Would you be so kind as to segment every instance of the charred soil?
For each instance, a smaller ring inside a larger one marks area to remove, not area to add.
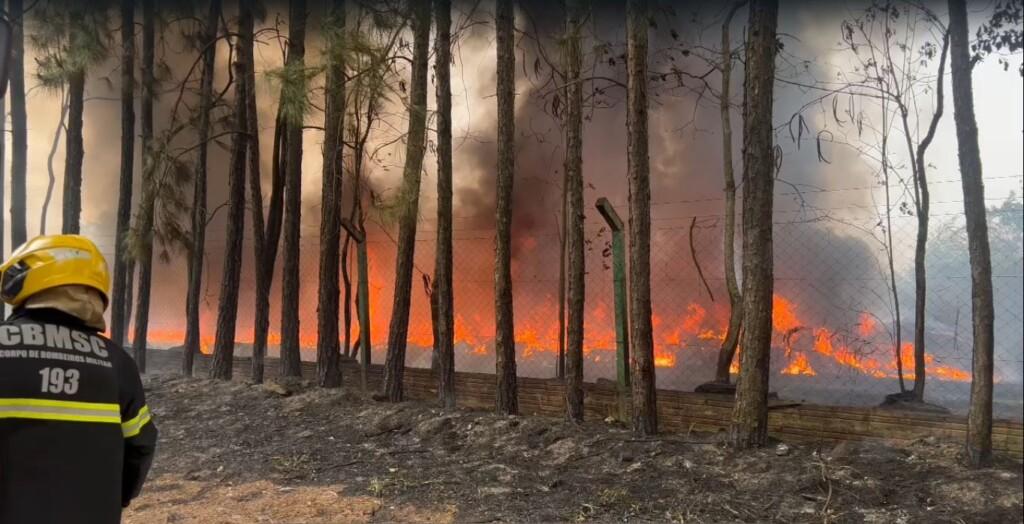
[[[667,435],[662,438],[634,438],[628,430],[615,422],[591,421],[577,425],[553,418],[507,417],[468,411],[445,413],[426,403],[385,404],[372,401],[349,389],[321,390],[301,381],[261,385],[185,378],[167,374],[145,377],[148,398],[161,432],[158,456],[147,487],[125,514],[126,523],[192,523],[484,522],[1020,522],[1022,517],[1022,469],[1019,461],[1004,461],[996,468],[972,471],[957,464],[958,444],[927,440],[900,447],[872,442],[816,446],[781,443],[766,449],[738,454],[722,446],[716,434]]]

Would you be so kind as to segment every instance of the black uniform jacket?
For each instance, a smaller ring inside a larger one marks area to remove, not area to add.
[[[135,363],[123,349],[73,317],[56,310],[21,310],[0,325],[0,524],[108,524],[120,522],[122,509],[140,492],[154,454],[157,437]]]

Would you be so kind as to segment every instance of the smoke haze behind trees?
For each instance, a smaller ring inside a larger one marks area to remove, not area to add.
[[[556,3],[528,0],[517,11],[517,70],[517,167],[515,184],[513,266],[517,279],[557,279],[557,249],[552,256],[520,256],[538,241],[557,238],[561,201],[562,161],[561,132],[552,100],[555,84],[545,82],[552,73],[537,45],[558,63],[562,14]],[[691,216],[721,215],[721,160],[718,111],[709,92],[700,101],[691,78],[680,88],[673,79],[652,78],[650,118],[651,175],[656,247],[659,227],[686,227]],[[453,27],[464,27],[453,63],[454,209],[456,234],[492,235],[494,221],[496,148],[493,5],[486,1],[470,16],[474,2],[454,2]],[[881,194],[875,176],[878,167],[847,146],[824,143],[821,162],[814,138],[827,124],[830,106],[806,110],[808,128],[798,148],[784,125],[795,111],[817,94],[791,86],[777,85],[774,121],[782,157],[776,203],[780,220],[820,217],[826,211],[836,218],[874,214]],[[98,240],[108,257],[112,257],[119,155],[117,46],[111,43],[111,57],[91,74],[87,84],[82,232]],[[1024,126],[1024,87],[1015,70],[1019,55],[1008,73],[990,59],[975,68],[975,94],[990,205],[997,206],[1022,184],[1021,130]],[[605,240],[592,202],[605,195],[626,215],[625,91],[611,82],[595,81],[585,89],[585,97],[601,87],[600,106],[585,109],[583,148],[588,236],[599,248]],[[841,19],[863,12],[863,2],[786,2],[780,11],[780,75],[799,80],[830,79],[851,64],[839,49]],[[669,71],[672,64],[663,50],[718,46],[718,25],[728,5],[664,2],[652,17],[651,73]],[[60,112],[60,94],[34,87],[34,48],[26,46],[29,124],[28,230],[35,234],[46,181],[46,160]],[[624,81],[624,3],[598,1],[584,31],[584,73]],[[951,114],[941,122],[934,147],[929,151],[935,230],[956,231],[955,215],[962,210]],[[315,267],[319,214],[322,132],[308,128],[304,134],[303,189],[303,267]],[[184,329],[185,257],[177,251],[169,264],[157,263],[151,329]],[[255,49],[263,170],[268,179],[277,87],[264,73],[284,63],[279,42],[266,33]],[[171,28],[158,52],[168,66],[155,112],[157,135],[167,121],[177,85],[197,55]],[[223,211],[216,213],[208,228],[203,335],[212,335],[225,228]],[[376,161],[368,164],[369,189],[365,202],[386,201],[398,191],[403,149],[399,143],[382,149]],[[829,223],[806,227],[808,238],[829,238],[829,249],[860,268],[876,266],[880,247],[865,241],[863,235],[837,235]],[[227,197],[228,151],[214,145],[209,152],[209,209],[216,209]],[[400,89],[383,110],[385,118],[370,141],[378,145],[396,141],[406,127]],[[429,133],[419,221],[422,229],[432,230],[435,216],[433,138]],[[316,270],[304,272],[301,293],[303,332],[315,328]],[[318,65],[324,44],[319,33],[320,3],[312,1],[306,63]],[[242,287],[238,333],[246,339],[251,335],[252,290]],[[687,246],[682,244],[653,252],[692,274]],[[268,1],[261,30],[281,19],[281,33],[287,33],[287,5]],[[993,260],[1012,260],[1005,270],[1020,277],[1020,254],[997,251],[1014,244],[993,242]],[[220,43],[214,90],[223,90],[229,71],[227,45]],[[675,66],[695,76],[707,72],[707,65],[692,57],[675,59]],[[807,261],[814,278],[829,281],[843,269]],[[929,261],[957,247],[938,234]],[[932,271],[967,275],[966,265],[944,261]],[[740,46],[746,15],[742,8],[733,24],[734,44]],[[720,248],[699,253],[704,267],[720,265]],[[50,232],[59,229],[60,204],[50,204]],[[322,76],[314,81],[313,104],[322,108]],[[488,275],[493,261],[483,256],[473,274]],[[983,2],[970,12],[972,29],[985,14]],[[307,118],[308,126],[322,126],[322,113],[315,108]],[[253,263],[243,263],[243,282],[253,281]],[[237,9],[230,1],[224,11],[232,28]],[[369,222],[391,223],[369,206]],[[1003,379],[1020,382],[1020,368],[1006,373]],[[742,138],[736,132],[734,154],[738,166]],[[54,173],[63,173],[63,155],[54,158]],[[997,329],[997,356],[1019,360],[1019,352],[1001,355]],[[896,270],[911,272],[910,254]],[[61,183],[56,184],[53,202],[61,202]],[[741,103],[739,84],[733,84],[735,104]],[[944,2],[931,6],[944,19]],[[707,81],[716,88],[719,76],[712,72]],[[596,255],[588,257],[588,268],[598,266]],[[33,22],[30,14],[25,33],[32,35]],[[370,233],[382,241],[388,238],[375,229]],[[110,26],[116,31],[116,16],[112,9]],[[598,45],[607,47],[607,54],[595,54]],[[912,297],[910,283],[900,296]],[[840,287],[835,294],[860,292]],[[352,192],[346,185],[346,209]],[[376,262],[390,268],[393,259]],[[466,23],[467,15],[483,24]],[[400,73],[408,83],[408,67]],[[803,203],[794,188],[804,191]],[[798,255],[813,258],[813,250]],[[903,316],[912,319],[912,307]]]

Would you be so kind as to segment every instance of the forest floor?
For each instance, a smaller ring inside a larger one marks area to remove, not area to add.
[[[764,450],[736,453],[723,447],[717,434],[666,435],[662,438],[637,439],[620,424],[594,420],[577,426],[552,418],[499,416],[462,410],[447,414],[425,403],[382,404],[349,390],[321,390],[300,382],[252,385],[162,374],[143,379],[160,433],[158,455],[146,488],[124,515],[126,524],[198,523],[495,522],[1021,522],[1022,518],[1022,467],[1020,461],[1004,460],[995,468],[975,471],[957,465],[958,445],[926,439],[902,448],[879,443],[845,443],[824,447],[777,443]]]

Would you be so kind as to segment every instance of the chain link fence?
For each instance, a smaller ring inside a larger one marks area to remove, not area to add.
[[[783,213],[776,216],[774,231],[775,290],[771,374],[772,389],[784,398],[823,404],[872,406],[900,390],[899,357],[906,389],[914,383],[914,248],[918,222],[913,216],[892,216],[891,224],[880,218],[840,219],[821,213],[812,216]],[[654,219],[651,256],[653,321],[658,388],[688,391],[714,378],[716,359],[727,328],[730,309],[723,262],[723,219],[720,215]],[[969,403],[972,341],[970,272],[962,216],[933,216],[928,245],[926,318],[926,400],[963,413]],[[513,269],[515,331],[518,373],[524,377],[556,377],[559,342],[560,237],[549,230],[515,231]],[[1019,207],[990,214],[995,292],[995,408],[997,417],[1021,419],[1024,366],[1024,280]],[[454,246],[456,367],[459,371],[494,372],[493,231],[456,228]],[[614,292],[609,229],[589,210],[586,228],[585,375],[587,381],[615,378]],[[396,250],[393,233],[368,224],[372,356],[375,363],[383,362],[391,314]],[[430,367],[433,338],[429,298],[436,232],[432,223],[422,221],[417,239],[407,358],[409,367]],[[315,228],[303,228],[301,318],[304,358],[314,359],[318,252]],[[208,240],[209,275],[203,319],[204,340],[212,340],[223,241]],[[240,312],[251,311],[255,280],[249,263],[244,268]],[[238,318],[238,340],[251,341],[251,318],[245,312]],[[355,245],[350,254],[353,299],[356,290]],[[271,344],[275,343],[280,311],[272,310]],[[353,307],[349,341],[357,341],[359,327]],[[741,272],[741,238],[736,232],[737,272]],[[156,321],[153,338],[159,339],[161,322]],[[274,301],[281,295],[275,281]]]
[[[917,218],[904,216],[892,219],[893,268],[889,268],[888,230],[876,221],[835,220],[826,217],[777,221],[774,228],[775,282],[772,385],[783,397],[828,404],[873,405],[900,389],[897,354],[901,360],[905,388],[914,387],[914,251]],[[721,217],[693,217],[672,223],[657,223],[652,233],[651,271],[657,387],[687,391],[713,378],[718,351],[727,329],[730,310],[722,254],[723,224]],[[968,405],[972,347],[970,275],[964,233],[959,221],[935,219],[929,247],[925,325],[926,399],[961,413]],[[559,343],[559,237],[551,234],[519,235],[515,241],[513,269],[518,372],[524,376],[555,377]],[[493,238],[490,232],[457,231],[454,252],[457,369],[465,371],[493,371]],[[1022,272],[1020,238],[993,226],[992,244],[996,310],[996,403],[999,416],[1020,416],[1024,362],[1022,358]],[[610,232],[598,224],[588,224],[585,324],[585,379],[615,379],[614,291],[610,254]],[[407,365],[429,367],[432,332],[427,286],[420,283],[433,272],[434,232],[426,229],[419,235]],[[385,348],[390,306],[394,243],[380,238],[370,241],[374,356],[380,362]],[[899,301],[899,317],[893,290],[893,274]]]

